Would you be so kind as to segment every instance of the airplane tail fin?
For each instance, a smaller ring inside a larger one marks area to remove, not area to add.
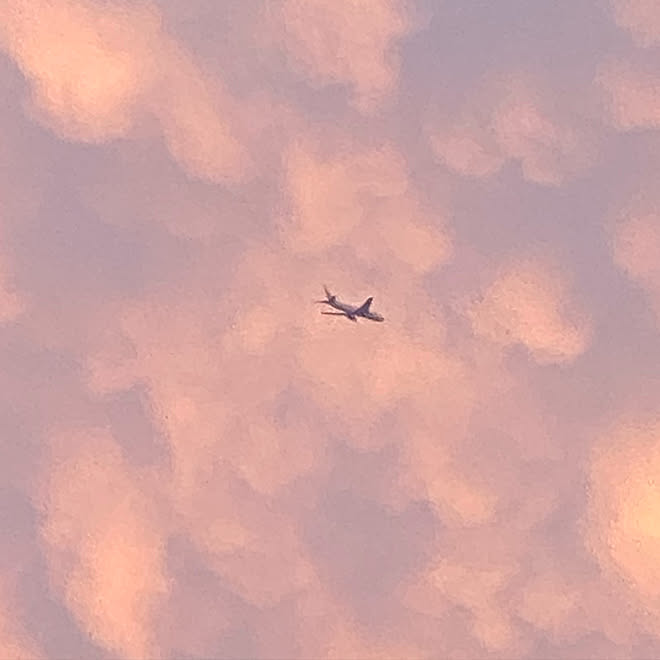
[[[331,294],[327,287],[327,286],[324,285],[324,290],[326,294],[326,299],[324,300],[320,300],[314,302],[318,303],[331,303],[335,302],[336,298],[336,295]]]
[[[357,314],[368,313],[369,313],[370,310],[370,306],[373,300],[373,297],[369,297],[356,311]]]

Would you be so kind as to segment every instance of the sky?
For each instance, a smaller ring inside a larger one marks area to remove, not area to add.
[[[585,0],[578,2],[419,0],[1,0],[0,10],[0,480],[0,658],[13,658],[500,659],[643,659],[660,657],[660,6],[655,0]],[[356,305],[371,295],[384,324],[320,315],[323,286]]]

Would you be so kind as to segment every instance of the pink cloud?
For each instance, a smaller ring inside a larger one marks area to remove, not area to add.
[[[638,33],[638,49],[594,3],[550,8],[428,3],[425,31],[418,31],[422,4],[389,0],[258,3],[37,1],[9,0],[0,8],[1,80],[28,98],[24,106],[10,94],[0,109],[3,173],[0,260],[0,426],[5,467],[0,488],[0,515],[8,558],[0,572],[0,650],[13,657],[450,657],[656,657],[660,648],[656,487],[658,448],[655,311],[660,310],[660,224],[653,194],[621,206],[641,179],[655,180],[657,139],[631,130],[656,128],[653,11],[639,2],[613,5],[617,22]],[[323,283],[347,302],[372,301],[384,324],[320,315]]]
[[[387,144],[375,149],[365,149],[357,145],[348,145],[339,153],[325,154],[321,144],[294,144],[287,158],[287,175],[292,211],[280,220],[283,240],[296,251],[302,253],[319,253],[344,244],[366,263],[386,265],[393,260],[419,274],[433,270],[451,258],[452,243],[450,235],[442,226],[442,218],[428,218],[410,181],[404,158]],[[378,249],[370,237],[375,231],[382,237],[382,245]]]
[[[3,273],[0,265],[0,323],[5,323],[16,320],[24,310],[26,305],[24,298],[15,289],[11,282],[11,278],[7,273]]]
[[[91,429],[66,431],[52,438],[50,461],[43,466],[39,503],[44,515],[41,533],[47,552],[51,583],[83,628],[94,640],[117,653],[128,655],[147,655],[157,653],[159,648],[153,628],[156,609],[169,590],[164,561],[163,532],[148,494],[139,485],[142,480],[126,463],[112,437],[104,429]]]
[[[660,42],[660,11],[657,4],[652,0],[610,0],[611,10],[617,24],[622,28],[628,30],[636,43],[642,47],[651,47]]]
[[[377,109],[384,99],[395,91],[398,79],[398,62],[395,47],[398,41],[412,30],[412,23],[404,4],[395,0],[376,0],[368,4],[347,0],[336,2],[321,0],[302,2],[298,0],[287,0],[267,13],[266,25],[272,33],[265,38],[282,44],[290,67],[316,85],[322,86],[339,83],[347,84],[352,89],[352,101],[361,112],[370,113]]]
[[[660,628],[660,574],[657,569],[657,556],[660,549],[657,538],[658,488],[656,483],[657,465],[660,458],[659,447],[660,430],[655,419],[637,419],[629,415],[617,420],[606,430],[600,443],[593,448],[589,467],[589,506],[585,520],[585,541],[599,563],[604,576],[626,605],[627,614],[624,621],[636,616],[635,624],[655,635]],[[621,630],[618,635],[630,635],[630,631]],[[617,634],[614,627],[612,634]]]
[[[611,233],[611,244],[613,260],[630,278],[644,289],[657,316],[660,320],[660,217],[657,204],[648,199],[638,201],[622,211]]]
[[[620,61],[605,64],[599,73],[596,80],[598,86],[603,90],[606,100],[605,113],[608,120],[619,130],[628,131],[638,129],[654,129],[660,127],[660,78],[654,73],[640,68],[629,62]]]
[[[14,58],[31,85],[31,103],[35,117],[64,139],[98,143],[123,137],[135,137],[146,130],[151,118],[155,119],[172,157],[193,177],[219,182],[241,180],[249,167],[249,157],[236,132],[236,123],[228,96],[220,83],[209,79],[178,44],[164,32],[157,8],[149,3],[108,5],[63,0],[53,3],[12,1],[5,7],[2,40],[5,50]]]
[[[518,163],[525,179],[546,186],[557,186],[583,173],[594,159],[595,149],[591,132],[579,118],[565,111],[558,113],[550,93],[539,80],[512,73],[508,75],[491,75],[472,93],[454,116],[444,116],[435,108],[429,108],[426,131],[435,156],[449,168],[464,176],[482,178],[496,174],[509,160]]]
[[[40,659],[46,657],[39,645],[31,638],[31,634],[25,630],[23,622],[25,615],[12,593],[16,587],[10,584],[10,581],[4,577],[0,581],[0,595],[2,603],[0,610],[0,654],[6,657],[26,657]]]
[[[575,302],[571,299],[569,286],[558,266],[531,260],[522,260],[504,267],[484,293],[482,300],[474,304],[468,313],[475,334],[505,347],[519,343],[526,347],[534,359],[541,364],[571,362],[588,348],[592,332],[591,324],[586,314],[578,309]]]

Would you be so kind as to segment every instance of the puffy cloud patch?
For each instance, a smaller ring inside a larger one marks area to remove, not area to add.
[[[610,0],[611,11],[616,22],[620,27],[627,30],[638,45],[642,47],[651,47],[660,42],[660,9],[654,0]]]
[[[148,474],[140,474],[127,463],[114,439],[103,429],[88,428],[63,431],[51,437],[49,454],[41,475],[39,504],[43,515],[42,536],[52,585],[86,633],[110,652],[133,656],[157,655],[159,646],[153,631],[158,607],[168,593],[169,585],[165,562],[164,530]]]
[[[551,95],[540,82],[529,77],[511,74],[507,77],[497,76],[486,78],[480,88],[469,94],[461,109],[454,115],[443,115],[434,107],[429,109],[426,130],[435,157],[450,169],[464,176],[482,178],[496,174],[509,160],[518,163],[525,179],[544,186],[557,186],[584,173],[593,161],[596,153],[593,131],[573,113],[558,112]]]
[[[310,80],[313,84],[321,86],[339,83],[351,86],[353,103],[361,112],[370,113],[377,109],[384,99],[395,90],[398,80],[399,67],[395,50],[396,43],[412,30],[412,21],[403,4],[395,0],[376,0],[367,4],[354,0],[341,0],[337,2],[330,0],[286,0],[275,7],[267,22],[281,39],[290,67]]]
[[[386,144],[377,149],[365,149],[353,144],[341,152],[324,150],[322,143],[295,143],[287,158],[287,177],[291,202],[291,214],[279,220],[283,239],[294,251],[305,254],[318,253],[341,246],[352,251],[369,266],[388,265],[393,269],[403,265],[417,274],[423,274],[445,263],[452,255],[452,241],[444,226],[443,218],[433,218],[424,211],[410,180],[403,157],[390,145]]]
[[[619,60],[604,63],[596,77],[596,83],[604,96],[604,106],[605,117],[613,126],[622,131],[660,128],[660,78],[655,71],[645,66],[638,66],[629,61]]]
[[[658,319],[660,319],[660,212],[657,204],[647,199],[632,204],[621,212],[611,231],[611,246],[614,262],[620,268],[635,282],[645,290]]]
[[[590,322],[585,313],[578,308],[570,290],[570,285],[558,266],[529,259],[505,265],[484,292],[482,300],[474,303],[468,312],[474,332],[480,336],[503,346],[521,344],[527,348],[534,360],[541,364],[567,363],[572,361],[585,351],[589,344],[592,331]]]
[[[0,43],[15,60],[31,84],[33,108],[36,116],[56,133],[65,139],[96,143],[133,135],[142,126],[147,127],[150,117],[155,117],[170,153],[191,176],[215,182],[243,180],[249,166],[249,158],[236,133],[236,120],[228,95],[219,82],[210,79],[163,29],[158,9],[150,3],[103,4],[65,0],[53,2],[10,0],[1,11]]]
[[[657,481],[658,468],[660,464],[660,427],[655,417],[637,419],[629,415],[624,419],[620,419],[604,432],[600,441],[591,452],[589,468],[589,506],[585,516],[585,542],[599,563],[604,575],[626,605],[632,616],[640,616],[635,623],[656,636],[660,629],[660,572],[658,568],[660,553],[660,541],[658,537],[658,520],[660,516],[660,487]]]

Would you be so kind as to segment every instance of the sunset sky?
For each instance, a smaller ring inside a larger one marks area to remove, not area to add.
[[[660,1],[637,0],[0,0],[0,430],[0,659],[230,658],[281,659],[648,659],[660,657]],[[371,296],[384,324],[320,315],[324,284],[351,303]]]

